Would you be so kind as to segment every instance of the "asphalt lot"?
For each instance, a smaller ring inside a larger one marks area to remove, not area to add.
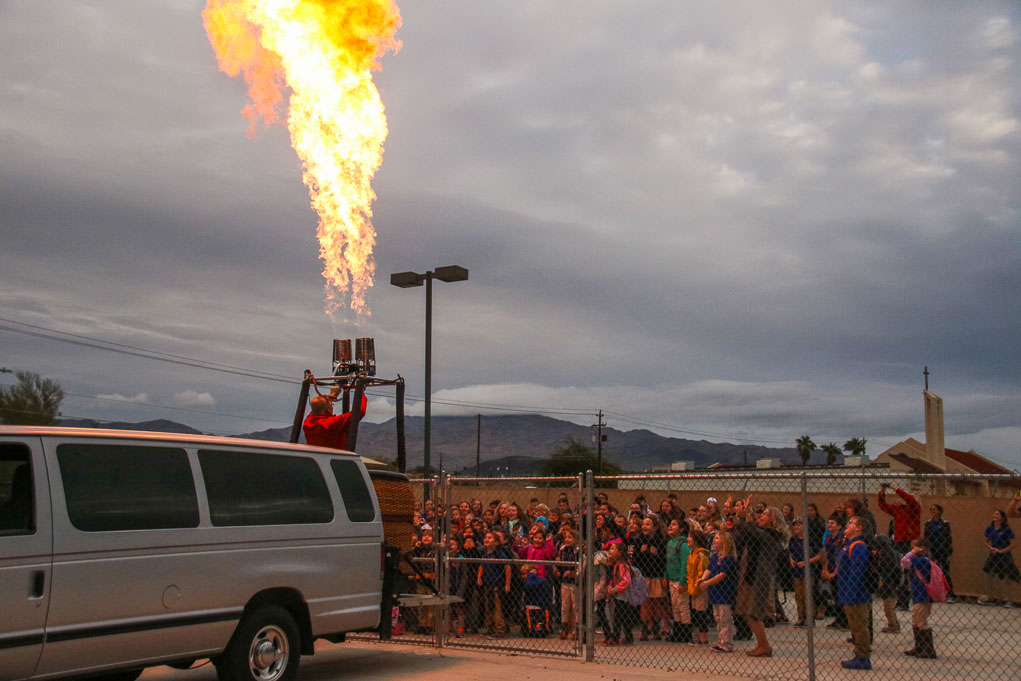
[[[298,681],[490,681],[666,681],[704,681],[749,679],[753,677],[707,675],[703,673],[686,673],[662,669],[650,669],[599,663],[582,663],[575,659],[548,658],[517,654],[445,649],[441,651],[434,647],[360,642],[355,641],[336,645],[319,641],[314,656],[302,658]],[[162,667],[147,669],[141,678],[145,681],[216,681],[215,669],[208,665],[185,671]]]
[[[552,637],[548,639],[507,638],[497,642],[480,637],[467,637],[441,650],[429,645],[416,645],[406,636],[400,644],[355,639],[340,645],[317,640],[315,656],[303,657],[297,681],[338,681],[354,679],[369,681],[411,680],[462,681],[624,681],[740,679],[802,679],[808,676],[804,630],[782,625],[768,631],[775,657],[750,659],[743,654],[752,644],[740,641],[734,655],[717,655],[704,648],[653,641],[627,646],[595,649],[596,662],[585,663],[576,658],[530,655],[527,650],[568,653],[575,645]],[[985,681],[1017,681],[1021,676],[1021,609],[985,608],[968,602],[939,606],[932,618],[939,660],[924,661],[904,656],[901,651],[911,643],[909,614],[898,613],[903,631],[899,634],[877,634],[872,658],[875,678],[895,678],[899,681],[927,681],[931,679],[981,679]],[[846,631],[816,629],[817,680],[822,681],[845,681],[858,673],[841,669],[838,662],[851,654]],[[165,681],[216,681],[215,668],[210,665],[185,671],[161,667],[147,670],[142,679]],[[471,646],[504,647],[500,650],[482,650]]]

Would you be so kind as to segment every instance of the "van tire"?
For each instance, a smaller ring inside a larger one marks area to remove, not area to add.
[[[258,608],[243,618],[224,652],[215,662],[218,679],[222,681],[290,681],[296,674],[301,654],[301,642],[298,628],[289,612],[280,606],[266,605]]]

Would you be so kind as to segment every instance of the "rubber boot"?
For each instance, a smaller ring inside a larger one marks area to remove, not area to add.
[[[936,659],[937,657],[934,648],[933,637],[933,633],[931,629],[919,630],[919,648],[916,657],[924,659]]]
[[[912,648],[908,650],[903,651],[905,655],[912,656],[917,656],[921,647],[920,642],[920,638],[919,631],[918,627],[912,626],[913,632],[914,644]]]

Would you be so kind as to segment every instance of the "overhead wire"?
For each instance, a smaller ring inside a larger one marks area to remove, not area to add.
[[[165,353],[70,333],[1,318],[0,321],[30,327],[28,330],[0,324],[0,329],[39,338],[148,359],[254,378],[300,385],[300,379],[277,374],[230,365]],[[34,331],[29,329],[39,329]]]
[[[289,422],[271,418],[254,417],[228,413],[180,407],[157,403],[136,401],[107,397],[85,395],[65,391],[65,395],[86,399],[110,402],[127,406],[143,406],[189,413],[217,416],[267,423],[274,423],[288,426]]]
[[[0,324],[0,329],[29,336],[142,358],[251,378],[296,385],[302,380],[281,374],[199,359],[106,340],[0,317],[0,322],[26,327],[20,328]],[[611,411],[602,411],[605,415],[628,423],[685,435],[750,443],[790,445],[787,439],[745,436],[699,429],[660,422]],[[431,402],[442,405],[507,413],[521,413],[557,416],[597,416],[597,409],[545,407],[478,402],[433,397]],[[111,401],[154,408],[272,423],[287,423],[283,421],[218,412],[213,412],[141,402],[111,399]],[[405,395],[405,399],[412,402],[423,402],[425,397],[416,395]],[[367,395],[386,399],[387,395],[374,391],[366,391]],[[97,396],[74,395],[86,399],[104,399]],[[882,439],[873,441],[882,445]]]

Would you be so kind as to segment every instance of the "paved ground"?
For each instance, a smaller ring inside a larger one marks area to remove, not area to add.
[[[990,608],[963,602],[937,606],[929,622],[935,631],[938,660],[920,660],[901,654],[912,642],[910,613],[898,612],[902,630],[899,634],[885,634],[878,632],[885,624],[878,601],[875,605],[876,631],[872,659],[875,671],[899,681],[922,681],[936,677],[960,679],[1001,679],[1015,681],[1021,678],[1021,609]],[[775,653],[771,659],[752,659],[742,654],[753,646],[748,642],[738,642],[733,654],[713,653],[708,648],[662,642],[638,642],[634,646],[606,647],[597,645],[595,656],[597,662],[657,669],[696,675],[717,674],[734,678],[803,679],[808,677],[806,630],[784,625],[767,630]],[[839,661],[850,656],[852,645],[846,642],[848,631],[817,628],[815,632],[816,669],[818,681],[853,679],[856,673],[839,668]],[[575,644],[553,638],[543,639],[510,638],[492,642],[481,635],[451,640],[451,647],[458,649],[497,649],[508,652],[541,651],[547,654],[575,655]],[[788,603],[789,614],[794,616],[793,603]],[[622,670],[622,678],[633,678]],[[715,632],[710,632],[710,641],[715,640]]]
[[[430,645],[411,645],[412,637],[406,635],[400,643],[353,641],[338,645],[317,641],[317,655],[303,658],[298,681],[587,681],[695,681],[753,679],[807,679],[808,673],[804,630],[782,625],[768,631],[776,655],[770,659],[752,659],[742,654],[751,644],[738,641],[738,651],[724,656],[704,648],[661,642],[646,642],[624,647],[597,647],[595,663],[583,663],[575,657],[549,657],[551,653],[571,654],[574,644],[553,639],[509,638],[494,642],[478,636],[455,640],[455,646],[440,650]],[[931,679],[980,679],[1014,681],[1021,679],[1021,609],[1006,610],[961,603],[939,607],[932,617],[939,660],[919,660],[905,656],[900,652],[911,643],[910,615],[899,612],[903,632],[899,634],[876,634],[873,678],[919,681]],[[822,681],[846,681],[863,676],[840,668],[838,662],[850,654],[846,631],[816,629],[817,680]],[[163,667],[146,670],[143,681],[216,681],[215,670],[209,665],[184,672]],[[547,656],[528,655],[528,651],[545,652]],[[500,645],[500,651],[482,649]]]
[[[352,642],[336,645],[320,642],[315,656],[302,658],[298,681],[634,681],[737,681],[752,677],[716,676],[700,673],[683,674],[666,670],[646,669],[599,663],[587,664],[574,660],[469,650],[436,649],[432,647],[361,642]],[[141,678],[145,681],[216,681],[215,670],[210,664],[196,669],[184,671],[163,667],[148,669]]]

